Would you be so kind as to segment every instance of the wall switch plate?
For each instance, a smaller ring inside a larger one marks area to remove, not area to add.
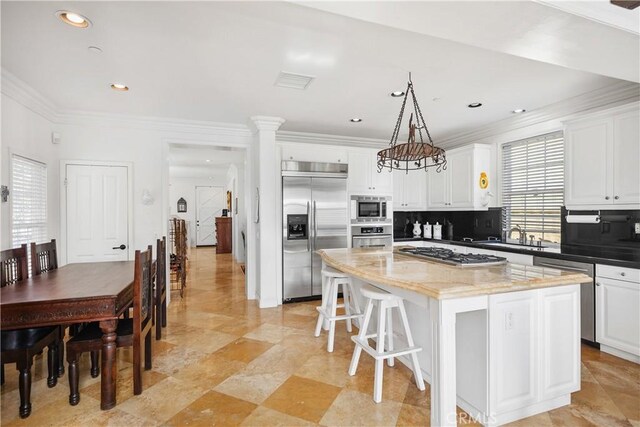
[[[640,222],[638,222],[634,224],[634,229],[635,234],[640,234]]]

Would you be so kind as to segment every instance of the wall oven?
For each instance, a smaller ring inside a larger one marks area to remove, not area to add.
[[[383,222],[387,222],[387,209],[389,204],[390,198],[386,197],[372,196],[351,196],[351,223]]]

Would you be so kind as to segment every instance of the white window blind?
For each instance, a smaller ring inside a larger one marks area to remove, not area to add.
[[[11,162],[11,186],[12,218],[12,247],[17,247],[24,243],[37,242],[44,242],[47,238],[47,169],[45,164],[17,155],[12,155]]]
[[[564,192],[564,143],[562,131],[504,144],[502,150],[502,169],[503,229],[509,230],[518,225],[526,231],[527,239],[533,234],[535,240],[540,238],[549,242],[560,243],[561,215]],[[518,238],[518,233],[514,231],[513,238]]]

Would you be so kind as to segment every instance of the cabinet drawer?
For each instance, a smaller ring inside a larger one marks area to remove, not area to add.
[[[626,281],[634,283],[640,283],[640,270],[636,269],[596,264],[596,277],[604,277],[613,279]]]

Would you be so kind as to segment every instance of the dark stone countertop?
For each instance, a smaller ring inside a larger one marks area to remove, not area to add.
[[[441,239],[441,240],[410,237],[398,237],[394,236],[394,242],[429,241],[468,247],[475,247],[490,250],[524,254],[542,257],[597,264],[601,264],[640,269],[640,252],[630,249],[611,247],[594,247],[562,245],[559,252],[550,252],[536,249],[535,247],[508,247],[500,246],[482,241],[469,242],[465,241]]]

